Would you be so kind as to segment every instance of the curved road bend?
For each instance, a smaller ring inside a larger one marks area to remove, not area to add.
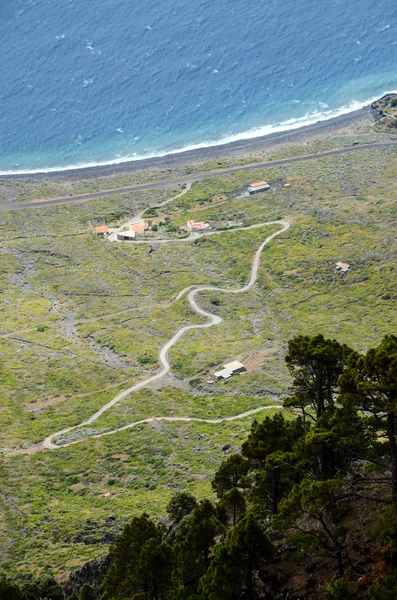
[[[43,445],[46,449],[55,449],[77,443],[82,439],[60,445],[54,444],[52,440],[74,430],[91,424],[97,420],[102,414],[135,391],[147,386],[170,372],[170,364],[168,358],[169,351],[187,331],[195,329],[205,329],[221,323],[223,319],[217,315],[208,312],[201,308],[195,297],[200,291],[216,291],[225,293],[238,294],[248,291],[255,283],[257,278],[261,254],[266,245],[274,238],[289,229],[290,223],[286,221],[280,220],[260,224],[256,226],[281,225],[281,229],[268,236],[259,247],[255,254],[248,283],[242,288],[233,289],[202,285],[193,287],[189,285],[177,295],[176,299],[180,299],[188,291],[188,300],[194,312],[208,319],[207,323],[186,325],[180,328],[169,341],[160,348],[158,358],[160,365],[160,370],[153,376],[122,391],[81,424],[67,428],[52,434],[44,440]],[[100,437],[134,427],[139,424],[156,420],[179,421],[197,421],[215,423],[241,418],[271,407],[259,407],[241,415],[219,419],[203,419],[184,417],[152,417],[117,428],[91,437]],[[222,233],[230,233],[229,230]]]
[[[173,179],[168,179],[97,192],[46,200],[20,202],[0,203],[0,212],[8,210],[34,208],[77,202],[98,198],[107,197],[123,193],[127,193],[141,190],[160,189],[168,186],[189,183],[193,183],[205,179],[235,173],[240,171],[261,169],[267,167],[277,166],[295,163],[346,154],[353,152],[371,149],[397,147],[397,141],[388,141],[357,145],[339,149],[313,154],[262,162],[216,170],[196,173]]]

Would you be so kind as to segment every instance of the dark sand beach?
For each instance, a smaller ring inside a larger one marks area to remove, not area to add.
[[[91,179],[129,172],[141,171],[145,169],[168,170],[178,172],[178,168],[189,164],[194,165],[205,162],[219,161],[234,157],[239,157],[261,153],[265,156],[266,151],[276,149],[285,144],[301,144],[320,136],[331,136],[335,133],[350,128],[358,127],[365,122],[373,121],[371,106],[360,109],[334,118],[298,128],[270,134],[264,136],[177,153],[164,156],[99,166],[33,174],[22,174],[2,176],[1,179],[21,179],[40,180],[44,179],[61,180]]]

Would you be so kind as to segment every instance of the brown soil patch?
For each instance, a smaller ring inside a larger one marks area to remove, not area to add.
[[[300,177],[299,176],[295,177],[287,178],[285,182],[290,185],[299,184],[303,184],[307,182],[307,178],[302,176]]]
[[[271,348],[264,349],[247,358],[242,360],[247,372],[252,372],[258,369],[263,363],[266,357],[273,356],[277,355],[279,352],[279,348],[275,347],[269,347]]]

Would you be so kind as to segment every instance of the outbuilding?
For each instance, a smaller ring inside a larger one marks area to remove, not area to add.
[[[350,269],[350,265],[346,263],[338,262],[337,262],[335,266],[336,270],[340,272],[345,273]]]
[[[234,374],[243,372],[246,370],[243,364],[237,360],[226,364],[224,364],[222,370],[212,373],[216,379],[221,379],[226,380],[232,377]]]
[[[233,374],[238,373],[244,372],[246,370],[244,366],[241,362],[240,362],[236,360],[231,362],[224,365],[223,364],[223,368],[232,372]]]
[[[223,368],[222,370],[218,371],[213,374],[216,379],[221,379],[226,380],[232,377],[233,373],[233,372],[227,369]]]
[[[202,221],[203,222],[197,222],[193,220],[191,220],[187,222],[187,226],[190,231],[202,231],[211,229],[210,225],[209,224]]]
[[[95,227],[95,231],[96,235],[102,235],[104,236],[108,234],[109,233],[109,229],[108,226],[104,225],[99,226]]]
[[[251,195],[268,190],[269,188],[270,190],[270,185],[265,181],[259,181],[251,184],[248,188],[248,193]]]
[[[133,241],[136,239],[136,235],[135,232],[126,230],[127,231],[118,232],[117,235],[117,240],[122,241]]]

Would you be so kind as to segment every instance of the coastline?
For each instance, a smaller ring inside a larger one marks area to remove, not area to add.
[[[373,112],[370,103],[364,107],[357,110],[296,128],[272,133],[257,137],[250,138],[189,150],[167,154],[163,156],[140,159],[111,164],[65,169],[57,171],[46,171],[34,173],[6,174],[0,176],[0,180],[30,180],[34,181],[47,180],[68,180],[89,179],[127,173],[132,173],[143,169],[164,170],[173,170],[178,167],[223,159],[252,154],[254,152],[261,152],[287,144],[302,143],[316,136],[326,135],[347,127],[360,124],[366,120],[372,119]]]

